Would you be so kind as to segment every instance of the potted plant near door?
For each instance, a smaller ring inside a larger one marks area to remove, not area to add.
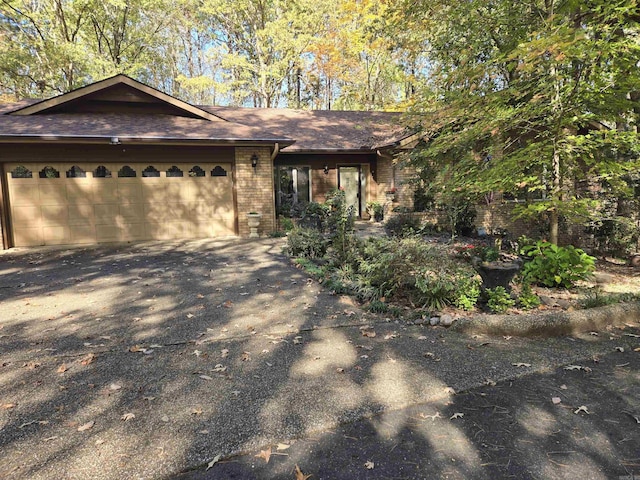
[[[247,212],[248,226],[250,227],[250,231],[249,238],[259,238],[258,229],[260,225],[262,214],[257,212]]]
[[[386,191],[385,190],[385,194],[387,202],[394,202],[396,198],[396,193],[397,191],[395,187],[392,187]]]

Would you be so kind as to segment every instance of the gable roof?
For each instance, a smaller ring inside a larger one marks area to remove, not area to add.
[[[173,97],[124,75],[117,75],[98,82],[46,100],[25,100],[11,104],[0,105],[0,141],[39,141],[56,140],[90,142],[117,137],[121,140],[159,142],[172,141],[222,143],[236,142],[279,143],[284,153],[345,152],[371,152],[378,149],[403,147],[415,133],[403,126],[401,112],[344,111],[314,111],[287,109],[224,107],[216,106],[195,106]]]
[[[183,142],[236,143],[249,144],[278,143],[284,146],[292,144],[294,140],[285,136],[268,132],[261,126],[248,126],[229,121],[143,84],[124,75],[118,75],[46,100],[27,100],[0,107],[0,141],[47,141],[98,142],[116,137],[121,141],[142,142]]]
[[[153,106],[165,107],[158,113],[167,113],[173,111],[175,115],[204,119],[212,121],[223,121],[222,119],[208,112],[162,92],[122,74],[114,76],[57,96],[22,107],[9,113],[11,115],[33,115],[51,113],[76,113],[87,111],[86,102],[94,102],[93,108],[98,108],[94,103],[109,102],[143,104],[148,107]]]
[[[288,137],[295,139],[295,144],[287,147],[282,153],[293,152],[320,152],[369,151],[396,146],[400,142],[414,133],[402,124],[402,113],[390,112],[319,110],[312,111],[288,109],[262,108],[246,108],[211,106],[202,106],[201,108],[228,120],[251,126],[268,126],[269,130],[277,131]]]

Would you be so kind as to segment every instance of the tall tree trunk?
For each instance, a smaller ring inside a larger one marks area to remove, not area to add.
[[[561,179],[560,156],[556,145],[554,145],[552,164],[552,198],[555,204],[550,211],[549,242],[555,245],[558,245],[558,238],[559,216],[557,203],[561,201]]]

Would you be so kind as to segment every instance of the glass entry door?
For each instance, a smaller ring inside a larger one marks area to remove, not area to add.
[[[338,178],[339,187],[344,190],[346,199],[347,206],[353,206],[354,214],[359,218],[361,214],[360,209],[360,166],[351,167],[340,166],[339,168],[339,180]]]

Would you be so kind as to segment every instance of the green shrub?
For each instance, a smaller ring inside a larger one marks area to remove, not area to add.
[[[286,232],[290,231],[294,229],[295,225],[292,219],[290,218],[285,217],[281,217],[280,220],[280,224],[283,230]]]
[[[522,272],[523,280],[528,283],[535,283],[550,287],[556,287],[571,288],[577,281],[587,279],[592,275],[595,269],[595,258],[588,255],[582,250],[572,246],[562,247],[543,241],[538,241],[535,245],[527,246],[522,249],[521,253],[530,259],[525,264]]]
[[[361,258],[358,270],[369,285],[377,290],[379,298],[383,297],[407,301],[423,308],[438,309],[451,304],[466,304],[470,306],[475,303],[479,294],[480,281],[475,272],[470,266],[456,260],[449,255],[446,247],[429,244],[417,238],[391,239],[384,238],[380,239],[369,239],[361,249]]]
[[[385,230],[387,235],[395,237],[405,237],[413,235],[420,230],[420,222],[419,218],[411,214],[398,214],[387,220],[385,224]]]
[[[493,289],[487,289],[486,291],[488,298],[487,305],[492,312],[497,314],[504,313],[510,308],[515,305],[515,301],[511,298],[509,293],[501,285]]]
[[[534,309],[540,306],[541,302],[540,298],[532,292],[531,287],[529,283],[523,283],[521,291],[518,297],[518,303],[521,308],[525,310],[529,310]]]
[[[389,310],[389,306],[385,303],[379,300],[373,300],[367,305],[366,310],[367,310],[373,313],[387,313]]]
[[[458,291],[458,296],[454,303],[457,308],[467,311],[473,310],[477,303],[481,293],[480,283],[469,278],[465,286],[465,281],[460,281],[461,285]]]
[[[287,253],[292,257],[321,258],[326,254],[327,248],[327,244],[323,236],[316,230],[312,229],[296,228],[290,232],[287,242]]]
[[[325,273],[325,267],[318,265],[308,258],[296,258],[295,263],[299,266],[306,272],[310,275],[322,279]]]
[[[355,216],[353,207],[346,204],[345,191],[334,189],[327,194],[327,201],[328,211],[327,222],[331,239],[332,252],[335,258],[337,264],[347,263],[352,255],[353,250],[355,223]]]

